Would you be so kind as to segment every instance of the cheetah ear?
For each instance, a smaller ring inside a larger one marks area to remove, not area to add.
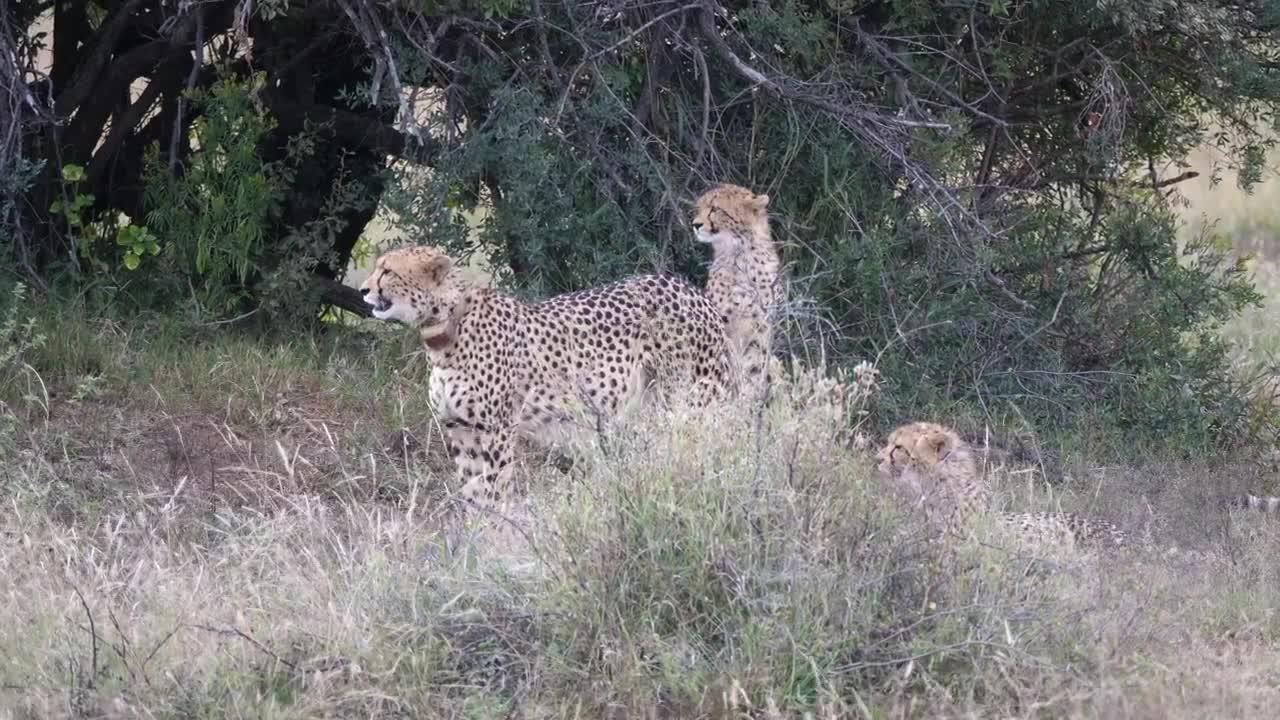
[[[445,255],[439,255],[430,262],[428,266],[428,271],[436,282],[442,281],[453,266],[453,262],[451,258]]]
[[[423,261],[420,269],[427,279],[434,283],[438,283],[443,280],[453,265],[452,259],[446,255],[442,254],[437,254]]]
[[[922,440],[934,453],[941,454],[951,440],[946,434],[938,432],[934,432],[923,437]]]
[[[752,199],[752,204],[758,209],[762,210],[766,208],[769,202],[770,198],[767,194],[755,194]]]

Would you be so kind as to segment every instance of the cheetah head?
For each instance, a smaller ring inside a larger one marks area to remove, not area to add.
[[[761,226],[767,231],[768,224],[767,209],[769,197],[763,193],[758,195],[742,187],[729,184],[724,184],[715,187],[703,194],[695,204],[692,223],[698,241],[710,244],[718,255],[741,250],[743,243],[758,233]]]
[[[885,446],[877,454],[879,472],[890,477],[898,477],[909,467],[925,471],[935,469],[962,441],[954,432],[940,425],[924,422],[916,422],[901,426],[890,433]]]
[[[450,281],[450,272],[454,266],[452,259],[441,251],[430,246],[417,246],[392,250],[378,257],[373,271],[360,286],[360,291],[366,303],[371,304],[374,317],[423,329],[447,325],[457,295]]]

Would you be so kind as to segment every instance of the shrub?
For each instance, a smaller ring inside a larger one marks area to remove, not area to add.
[[[1280,99],[1280,85],[1266,68],[1276,51],[1248,11],[1115,3],[1081,9],[1070,2],[846,5],[845,3],[727,3],[721,16],[664,3],[610,12],[560,7],[512,13],[479,38],[492,52],[457,55],[467,91],[446,96],[429,125],[450,138],[430,174],[405,175],[390,201],[410,235],[483,257],[500,279],[536,296],[583,287],[643,268],[673,269],[698,278],[707,258],[687,229],[685,204],[715,181],[738,181],[770,194],[775,231],[795,279],[787,348],[840,359],[877,356],[889,387],[881,428],[938,406],[1053,430],[1095,423],[1190,450],[1228,445],[1245,437],[1247,393],[1232,377],[1217,327],[1257,298],[1241,266],[1210,236],[1179,247],[1171,205],[1187,150],[1206,142],[1224,151],[1245,188],[1257,181],[1268,140],[1253,123]],[[1207,57],[1192,62],[1162,40],[1132,42],[1136,38],[1192,37]],[[459,213],[483,210],[485,220],[471,232]],[[1219,120],[1223,131],[1210,132],[1205,117]],[[1168,72],[1169,64],[1188,64],[1186,74]],[[1216,81],[1198,79],[1208,66]]]
[[[8,301],[0,307],[0,457],[4,457],[14,447],[14,436],[19,422],[13,404],[39,404],[47,410],[49,400],[47,391],[39,374],[28,361],[28,356],[45,345],[46,337],[37,327],[36,317],[24,317],[23,307],[29,300],[29,292],[22,283],[15,283],[9,293]]]

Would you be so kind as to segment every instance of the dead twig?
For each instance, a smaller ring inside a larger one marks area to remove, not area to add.
[[[298,670],[298,665],[282,657],[244,631],[232,626],[218,627],[202,624],[190,624],[189,627],[218,635],[242,639],[264,654],[270,657],[277,662],[293,670]]]
[[[149,663],[158,653],[177,633],[182,627],[181,623],[173,627],[152,649],[143,660],[139,668],[139,672],[142,676],[145,683],[149,686],[150,684],[148,676],[146,674],[146,668]]]
[[[96,627],[94,616],[87,602],[78,587],[73,586],[73,589],[78,599],[88,621],[88,630],[91,640],[91,671],[89,676],[88,687],[92,690],[98,673],[99,649],[99,638]]]
[[[176,116],[173,125],[169,151],[169,167],[171,173],[176,172],[178,163],[182,136],[184,104],[188,101],[188,96],[194,89],[202,67],[204,55],[203,50],[205,41],[204,34],[203,13],[199,4],[192,6],[188,4],[189,11],[195,13],[195,23],[193,43],[194,55],[192,66],[188,74],[184,92],[179,95],[176,105]],[[126,127],[132,127],[133,123],[128,123]],[[150,84],[147,89],[151,89]]]

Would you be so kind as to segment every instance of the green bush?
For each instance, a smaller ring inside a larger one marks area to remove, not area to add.
[[[182,98],[191,133],[141,162],[141,142],[102,143],[119,157],[94,155],[108,118],[122,119],[88,97],[73,109],[88,127],[28,147],[49,162],[66,146],[67,165],[42,168],[34,217],[42,235],[31,240],[37,270],[58,265],[81,213],[107,229],[93,243],[116,269],[95,287],[161,307],[192,298],[201,316],[317,314],[315,277],[341,274],[376,198],[384,199],[408,237],[483,260],[501,282],[531,297],[587,287],[639,270],[671,270],[700,279],[708,256],[687,229],[688,203],[715,181],[733,181],[767,193],[795,291],[785,313],[785,350],[810,358],[876,358],[891,387],[881,406],[880,427],[926,413],[979,414],[983,420],[1057,431],[1100,426],[1190,451],[1231,446],[1275,419],[1232,372],[1218,327],[1257,298],[1237,264],[1209,238],[1179,247],[1172,207],[1190,149],[1208,145],[1245,190],[1261,180],[1280,94],[1279,14],[1273,2],[1235,3],[1036,0],[719,2],[518,3],[503,1],[368,5],[358,13],[269,2],[246,30],[264,50],[253,63],[225,63]],[[142,10],[122,18],[131,33],[150,33],[151,16]],[[59,183],[56,173],[80,167],[91,189]],[[405,168],[396,186],[383,193],[388,158]],[[142,209],[133,194],[112,189],[145,186]],[[13,213],[13,190],[6,182],[4,213]],[[161,94],[166,108],[179,101],[172,86]],[[132,138],[160,129],[140,124]]]
[[[329,191],[306,199],[319,207],[314,220],[296,224],[283,223],[285,191],[294,185],[318,150],[315,131],[291,135],[277,160],[267,160],[264,149],[275,122],[255,98],[264,80],[259,75],[244,82],[229,76],[194,98],[202,113],[193,126],[193,151],[176,173],[155,145],[146,154],[146,188],[147,226],[116,241],[125,248],[124,265],[131,270],[138,265],[131,255],[162,252],[160,265],[134,279],[134,286],[160,306],[171,302],[175,295],[192,299],[197,313],[224,316],[252,309],[282,324],[318,316],[319,291],[312,280],[318,265],[341,266],[334,249],[334,237],[346,224],[343,213],[368,203],[368,189],[347,172],[328,179]]]
[[[39,373],[29,362],[29,356],[43,347],[47,341],[45,334],[40,331],[35,317],[26,315],[23,311],[29,299],[29,292],[21,282],[12,285],[7,302],[0,306],[0,457],[5,456],[12,448],[18,423],[16,405],[39,405],[47,409],[49,400],[47,390]]]
[[[251,86],[225,79],[197,99],[204,107],[192,133],[197,148],[186,161],[181,175],[174,175],[155,144],[147,154],[146,191],[147,225],[165,241],[168,281],[174,285],[196,282],[203,295],[202,300],[218,312],[226,311],[242,298],[235,290],[245,287],[262,251],[269,218],[279,198],[271,167],[262,160],[257,147],[271,127],[271,119],[250,101]]]
[[[1188,150],[1204,143],[1218,148],[1245,188],[1259,180],[1268,137],[1258,132],[1280,96],[1270,60],[1280,53],[1256,15],[1242,9],[1114,3],[1087,6],[1051,0],[1046,2],[876,3],[729,3],[713,19],[669,4],[609,13],[599,9],[550,7],[498,21],[476,40],[493,51],[454,57],[465,83],[427,126],[459,134],[433,161],[433,173],[406,175],[388,199],[410,236],[483,257],[502,281],[534,296],[577,289],[639,270],[672,270],[701,278],[707,257],[686,226],[689,202],[715,181],[738,182],[770,194],[775,233],[795,280],[785,324],[786,350],[808,356],[875,358],[890,382],[881,427],[915,415],[948,411],[1055,431],[1098,424],[1191,451],[1249,440],[1248,387],[1234,378],[1217,327],[1258,298],[1239,264],[1211,237],[1179,247],[1172,195]],[[460,211],[487,212],[478,231],[469,232]],[[432,69],[410,80],[431,85]],[[767,80],[749,80],[746,64]],[[1185,43],[1205,56],[1185,57]]]

